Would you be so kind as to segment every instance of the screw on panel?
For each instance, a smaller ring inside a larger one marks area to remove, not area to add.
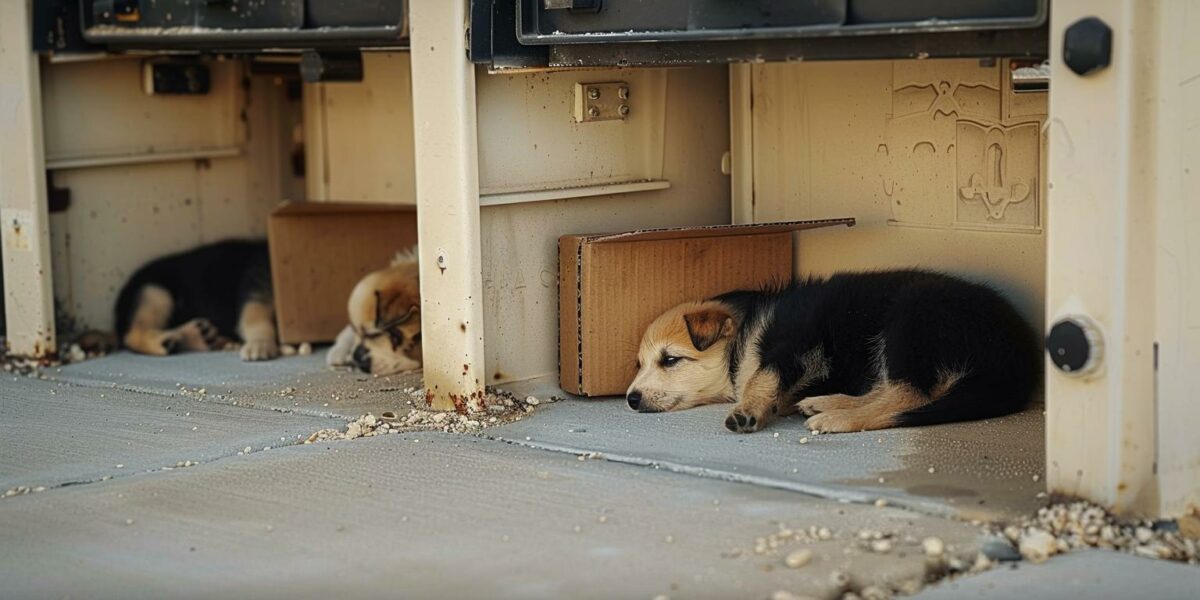
[[[600,98],[600,90],[597,88],[591,88],[588,92],[588,97],[593,100],[596,100]]]
[[[598,107],[592,107],[588,108],[588,112],[589,116],[593,117],[597,117],[600,115],[600,111]]]
[[[623,117],[628,115],[630,111],[629,105],[623,104],[618,107],[618,113]]]
[[[628,86],[623,86],[618,89],[618,97],[623,100],[628,99],[630,90]]]

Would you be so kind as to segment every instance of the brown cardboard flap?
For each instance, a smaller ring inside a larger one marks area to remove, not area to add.
[[[739,235],[754,235],[806,230],[837,225],[855,226],[855,218],[839,218],[835,219],[807,220],[736,225],[724,225],[666,228],[647,229],[621,233],[607,234],[594,234],[583,237],[587,244],[596,244],[612,242],[646,241],[719,237]]]
[[[416,206],[369,203],[317,201],[311,202],[282,202],[272,213],[272,217],[294,217],[351,214],[358,215],[366,213],[397,213],[416,212]]]

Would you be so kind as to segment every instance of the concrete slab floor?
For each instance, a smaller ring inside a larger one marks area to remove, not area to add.
[[[330,369],[325,366],[323,349],[310,355],[283,357],[272,361],[254,362],[241,361],[237,352],[192,353],[161,357],[152,357],[122,352],[45,371],[50,379],[84,386],[122,389],[170,396],[185,395],[204,388],[209,400],[318,416],[333,416],[349,420],[370,412],[377,414],[384,411],[403,412],[412,407],[405,404],[406,396],[398,391],[421,386],[420,372],[379,377],[345,369]]]
[[[345,426],[341,420],[239,408],[194,397],[157,395],[114,389],[96,389],[11,375],[0,380],[0,493],[17,486],[46,487],[82,483],[175,466],[178,462],[205,462],[235,455],[250,446],[254,451],[296,443],[320,428]]]
[[[1013,598],[1034,598],[1046,600],[1073,600],[1081,597],[1096,600],[1126,600],[1132,598],[1143,598],[1159,600],[1193,600],[1200,597],[1200,570],[1192,566],[1153,560],[1102,550],[1090,550],[1056,557],[1043,564],[1013,563],[1012,568],[1002,568],[975,576],[946,582],[932,587],[915,596],[915,600],[1007,600]]]
[[[935,534],[966,555],[974,554],[977,529],[966,524],[890,508],[836,504],[785,491],[700,478],[597,460],[587,461],[479,438],[421,433],[292,447],[182,469],[16,497],[0,502],[0,579],[5,597],[275,597],[608,598],[650,598],[663,594],[678,598],[761,598],[781,589],[823,597],[834,595],[830,572],[843,569],[859,586],[878,581],[920,580],[925,569],[918,540]],[[835,538],[815,543],[790,542],[769,555],[754,555],[755,539],[777,532],[781,525],[829,527]],[[855,534],[866,529],[901,533],[886,556],[863,549]],[[796,570],[784,566],[785,552],[803,547],[814,550],[812,563]]]
[[[642,414],[629,410],[621,399],[574,399],[556,404],[521,421],[486,431],[494,438],[538,448],[577,453],[600,452],[611,460],[654,465],[677,471],[792,490],[843,501],[871,503],[880,498],[927,513],[951,515],[967,519],[993,519],[1028,514],[1044,504],[1042,476],[1044,467],[1043,420],[1040,407],[1009,417],[977,422],[837,435],[811,435],[799,416],[782,420],[755,434],[734,434],[722,425],[730,405],[709,406],[675,413]]]
[[[326,369],[321,354],[253,364],[242,363],[233,352],[157,358],[120,354],[49,371],[54,381],[5,377],[0,390],[0,481],[28,486],[91,482],[0,500],[0,597],[319,596],[489,597],[762,598],[778,591],[832,598],[831,572],[846,571],[855,586],[920,580],[925,569],[919,541],[927,535],[942,538],[970,564],[982,541],[967,517],[1003,517],[1029,513],[1041,503],[1042,419],[1039,410],[992,421],[872,433],[810,436],[797,417],[750,436],[729,433],[721,426],[727,405],[663,415],[634,414],[618,400],[575,399],[543,406],[520,422],[484,431],[486,438],[417,432],[282,448],[275,445],[371,412],[409,409],[403,389],[420,386],[419,373],[385,379]],[[813,542],[789,541],[761,556],[754,544],[783,528],[829,527],[832,539]],[[520,396],[562,394],[549,378],[502,386]],[[1040,598],[1043,594],[1002,569],[980,580]],[[862,529],[892,534],[890,551],[876,554],[857,535]],[[787,552],[804,546],[815,551],[810,565],[794,570],[783,565]],[[163,470],[190,455],[213,457],[197,467]],[[1098,597],[1108,590],[1083,577],[1076,592]],[[978,589],[970,577],[929,591]],[[1130,563],[1131,572],[1150,573],[1141,563]],[[608,460],[577,460],[597,452]]]

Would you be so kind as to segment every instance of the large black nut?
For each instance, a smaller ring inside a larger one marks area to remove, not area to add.
[[[1056,321],[1051,328],[1045,340],[1045,344],[1048,355],[1055,367],[1064,374],[1075,377],[1086,377],[1098,372],[1104,353],[1104,345],[1099,326],[1090,318],[1080,315],[1068,315]]]
[[[1097,17],[1086,17],[1075,22],[1065,30],[1063,45],[1063,61],[1075,73],[1081,76],[1085,76],[1110,66],[1112,47],[1112,29]]]

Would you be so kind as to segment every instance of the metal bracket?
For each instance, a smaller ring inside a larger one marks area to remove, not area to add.
[[[588,122],[610,120],[624,120],[630,114],[630,87],[628,82],[616,82],[584,83],[575,83],[575,118],[577,122]]]

